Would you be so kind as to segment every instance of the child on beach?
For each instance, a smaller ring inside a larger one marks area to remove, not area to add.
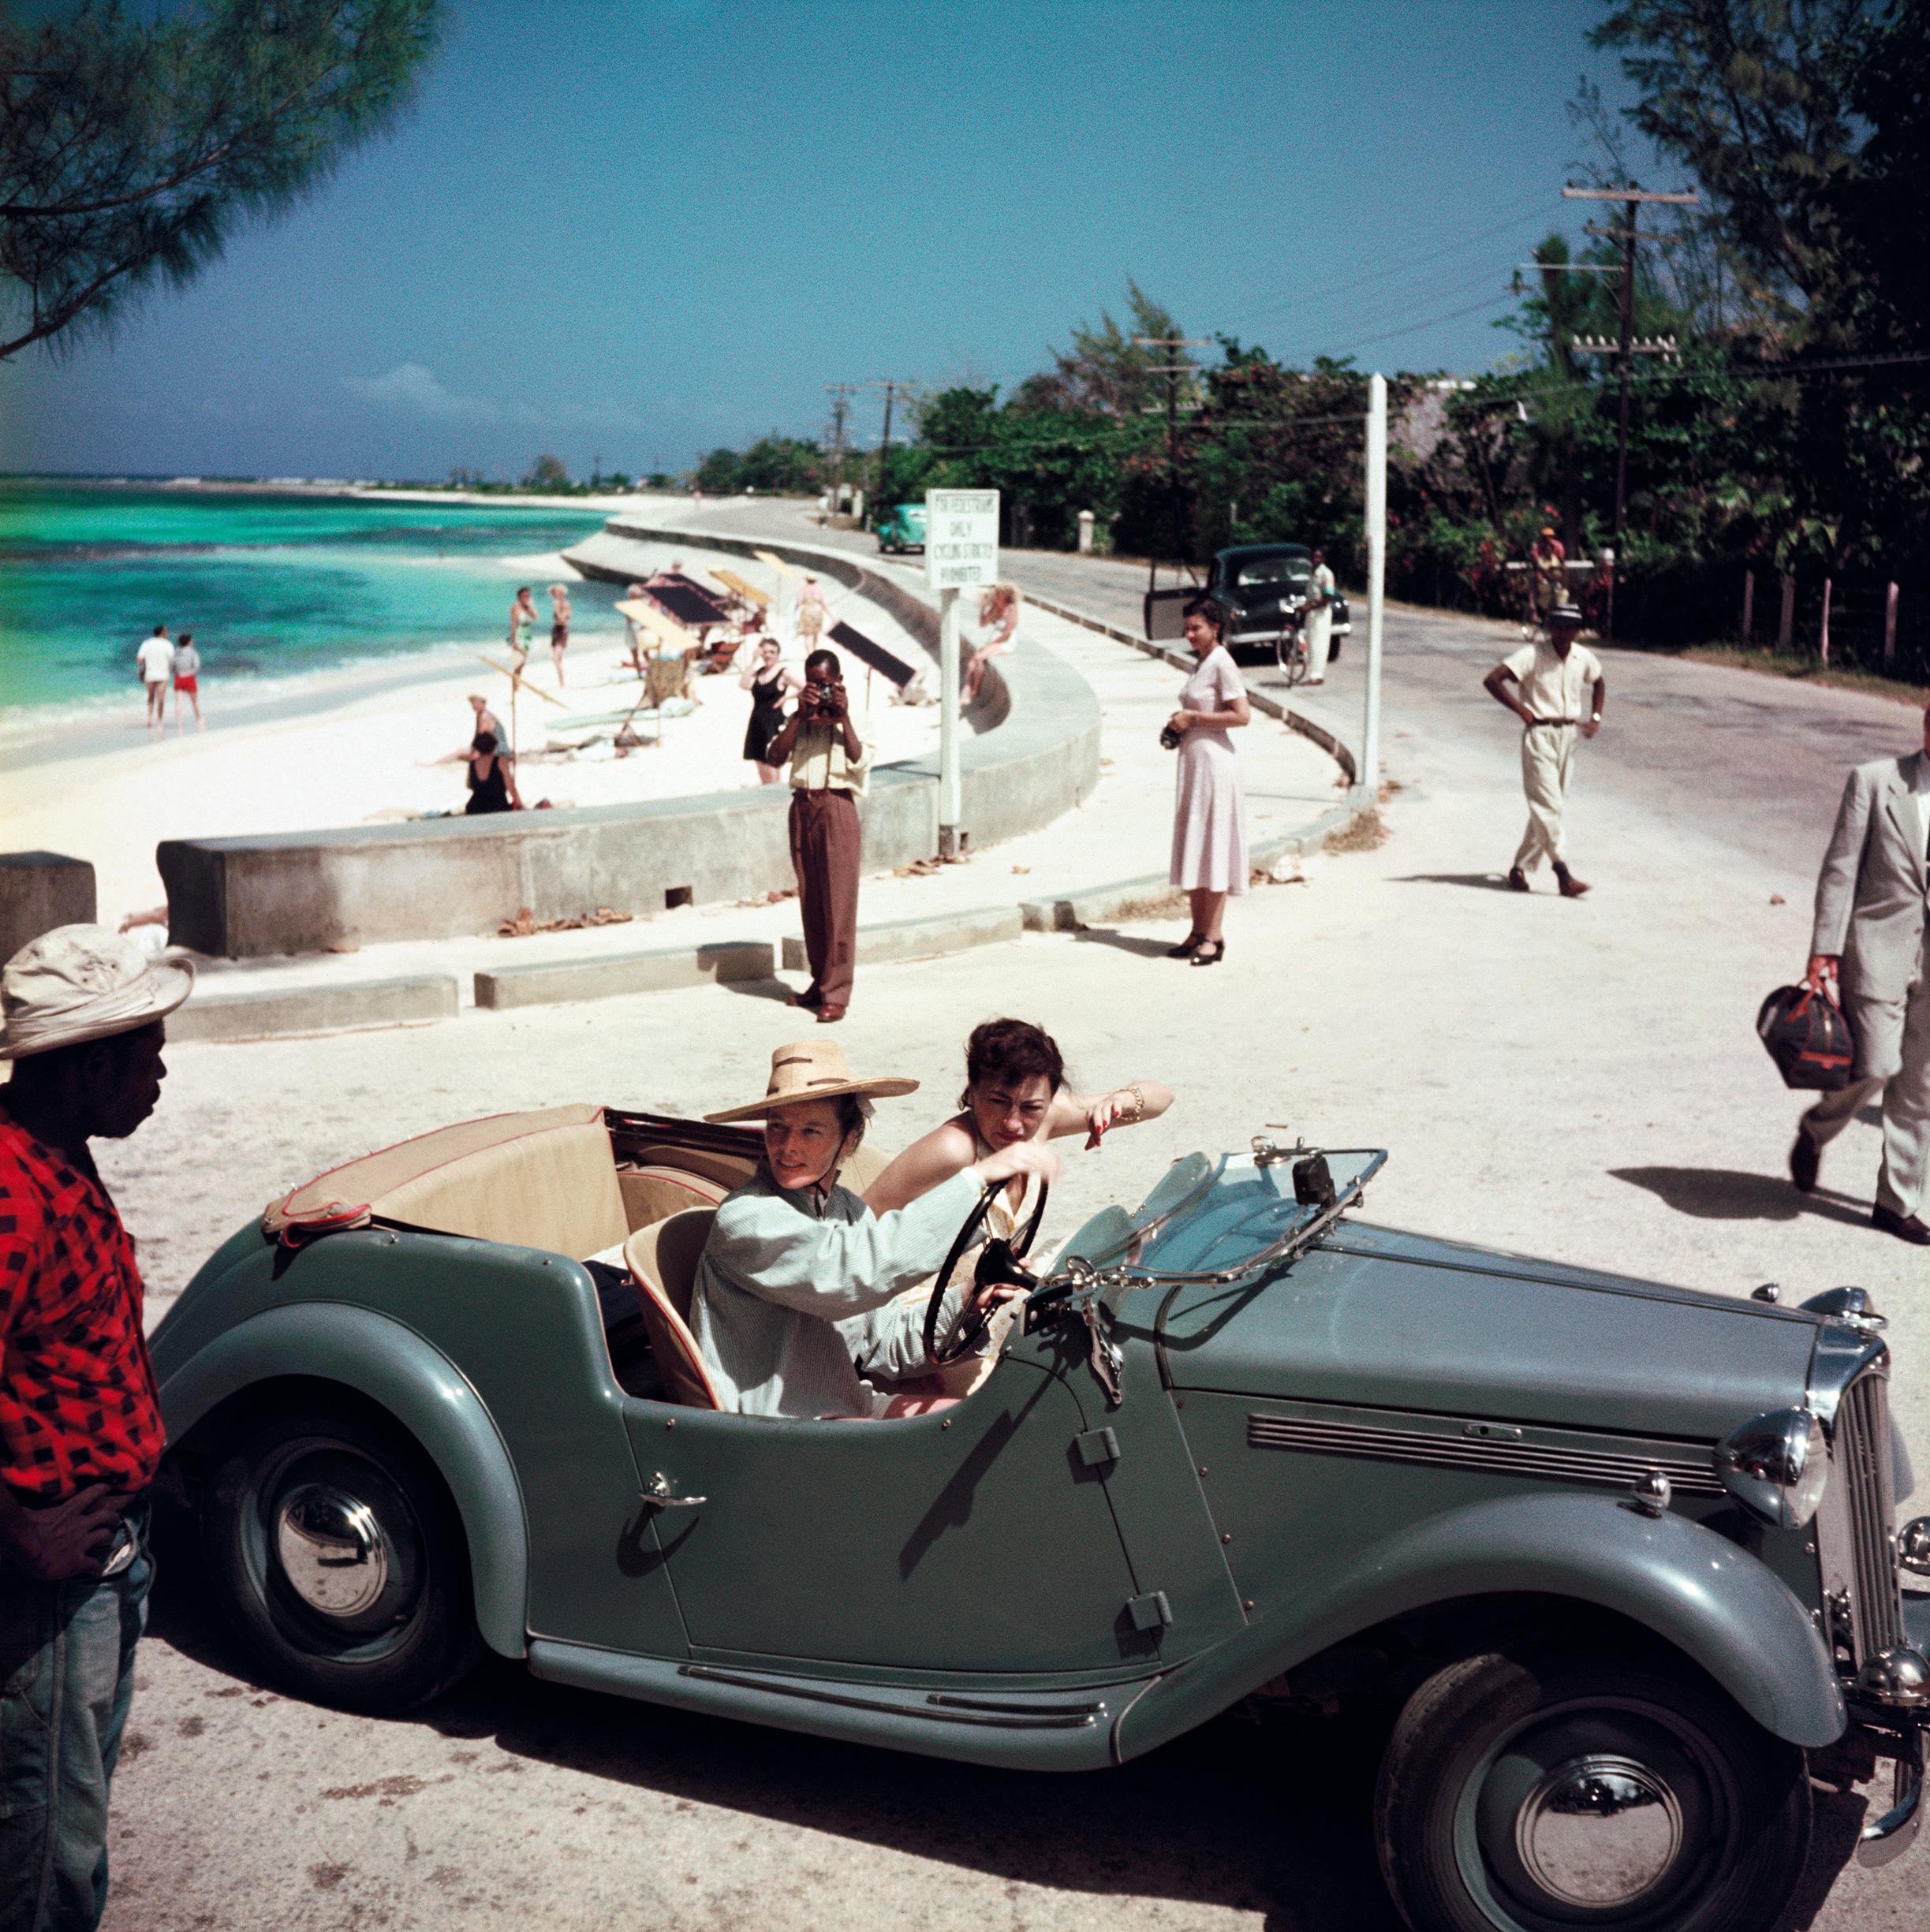
[[[200,654],[192,643],[193,632],[185,630],[173,655],[173,678],[175,696],[175,719],[177,737],[182,731],[181,699],[185,696],[192,709],[198,731],[205,728],[198,698],[198,674],[200,666]]]
[[[165,624],[156,624],[153,633],[136,647],[137,663],[146,693],[146,721],[150,738],[165,734],[166,695],[174,671],[174,649]]]
[[[569,643],[572,608],[566,585],[560,583],[549,586],[553,619],[551,633],[551,649],[558,687],[564,685],[564,653]]]

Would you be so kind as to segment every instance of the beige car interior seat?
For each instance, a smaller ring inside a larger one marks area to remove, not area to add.
[[[457,1235],[541,1248],[580,1259],[622,1241],[630,1230],[603,1110],[592,1104],[492,1116],[438,1129],[331,1169],[271,1205],[263,1218],[265,1233],[299,1240],[302,1230],[357,1224],[372,1215]]]
[[[715,1409],[722,1406],[688,1322],[697,1266],[715,1218],[714,1208],[687,1209],[633,1233],[625,1246],[625,1259],[637,1285],[643,1316],[657,1365],[670,1400],[682,1405]]]
[[[888,1152],[867,1142],[863,1143],[844,1161],[838,1177],[838,1184],[860,1195],[864,1195],[893,1158]]]

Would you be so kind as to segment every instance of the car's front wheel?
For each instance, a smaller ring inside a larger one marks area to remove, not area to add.
[[[1775,1922],[1799,1883],[1808,1855],[1812,1813],[1805,1755],[1763,1731],[1700,1673],[1659,1657],[1563,1649],[1467,1658],[1435,1674],[1412,1695],[1397,1722],[1379,1770],[1376,1807],[1376,1843],[1387,1885],[1414,1932],[1757,1932]]]
[[[228,1438],[203,1496],[202,1531],[216,1583],[241,1634],[272,1677],[306,1697],[351,1710],[396,1714],[425,1702],[463,1675],[480,1657],[467,1550],[459,1519],[439,1475],[412,1440],[379,1414],[320,1410],[260,1416]]]

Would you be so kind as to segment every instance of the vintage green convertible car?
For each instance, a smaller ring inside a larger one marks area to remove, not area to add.
[[[462,1124],[368,1156],[293,1191],[213,1255],[154,1335],[177,1497],[194,1507],[222,1594],[267,1670],[309,1696],[364,1710],[401,1710],[451,1683],[486,1647],[554,1681],[809,1732],[1004,1766],[1095,1770],[1138,1756],[1246,1699],[1284,1699],[1380,1718],[1376,1833],[1388,1887],[1417,1931],[1760,1932],[1802,1876],[1810,1838],[1806,1753],[1895,1762],[1893,1800],[1863,1831],[1867,1861],[1895,1855],[1915,1833],[1930,1704],[1930,1595],[1903,1591],[1903,1571],[1930,1575],[1930,1522],[1892,1530],[1898,1473],[1887,1408],[1887,1351],[1861,1291],[1835,1289],[1800,1308],[1719,1297],[1421,1239],[1345,1218],[1383,1155],[1292,1147],[1180,1159],[1136,1214],[1109,1209],[1078,1232],[1043,1281],[996,1243],[977,1265],[1030,1285],[1024,1319],[966,1400],[914,1420],[781,1422],[707,1408],[681,1314],[712,1205],[757,1159],[753,1132],[581,1106]],[[608,1323],[587,1258],[622,1244],[646,1312]]]

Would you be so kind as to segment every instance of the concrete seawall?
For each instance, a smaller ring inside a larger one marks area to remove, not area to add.
[[[759,896],[791,886],[786,791],[741,788],[678,799],[270,835],[165,841],[156,849],[175,942],[215,957],[253,958],[406,940],[485,934],[525,905],[539,920],[575,916],[601,904],[634,912]],[[974,847],[991,845],[1045,824],[1079,803],[1098,781],[1100,712],[1091,686],[1048,652],[1024,643],[991,667],[961,752],[963,822]],[[614,527],[569,556],[585,576],[628,582],[641,564],[625,552],[636,540],[744,554],[765,548],[858,589],[936,654],[937,615],[906,589],[846,555],[793,544],[754,544],[689,530],[647,532]],[[935,756],[879,767],[862,808],[866,870],[888,870],[935,854],[939,775]]]

